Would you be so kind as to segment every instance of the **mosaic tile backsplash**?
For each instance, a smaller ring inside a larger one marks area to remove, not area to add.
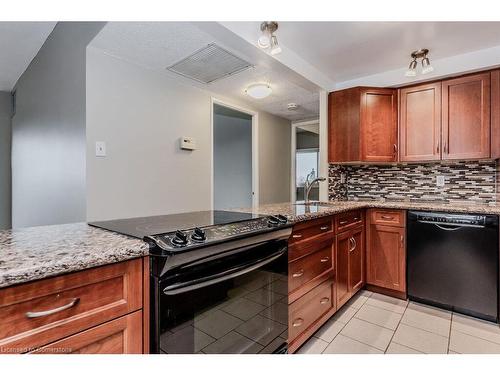
[[[329,200],[382,199],[388,200],[435,201],[454,203],[467,201],[486,204],[496,202],[498,197],[497,180],[500,175],[500,168],[495,161],[462,161],[458,162],[450,162],[419,164],[363,165],[343,165],[329,164]],[[444,176],[445,182],[443,187],[436,186],[436,176]],[[341,181],[342,173],[346,177],[345,182]]]

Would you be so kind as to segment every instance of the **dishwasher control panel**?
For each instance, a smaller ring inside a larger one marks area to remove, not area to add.
[[[429,212],[409,211],[409,218],[424,223],[446,224],[457,226],[484,226],[498,223],[498,217],[495,215],[486,215],[464,214],[443,213],[433,212]]]

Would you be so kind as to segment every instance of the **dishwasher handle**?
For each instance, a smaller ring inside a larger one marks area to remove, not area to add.
[[[454,231],[454,230],[458,230],[464,227],[477,228],[485,228],[485,225],[459,223],[447,223],[443,222],[439,223],[429,221],[421,220],[417,220],[418,223],[435,225],[437,227],[443,230]]]

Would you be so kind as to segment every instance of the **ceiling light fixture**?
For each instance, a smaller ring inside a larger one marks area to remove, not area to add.
[[[282,52],[282,50],[279,44],[276,35],[274,35],[278,28],[278,23],[275,21],[266,21],[262,22],[260,26],[261,34],[257,41],[258,47],[262,49],[269,49],[269,51],[273,56]]]
[[[408,69],[405,73],[405,76],[410,77],[415,77],[417,73],[417,66],[418,64],[417,59],[422,59],[421,63],[422,67],[421,73],[426,74],[432,72],[434,69],[430,63],[429,59],[427,56],[430,50],[426,49],[421,49],[413,52],[411,54],[412,61],[410,63]]]
[[[246,90],[245,89],[246,94],[253,98],[258,99],[262,99],[268,96],[272,93],[272,89],[269,84],[263,83],[257,83],[249,86],[248,86]]]

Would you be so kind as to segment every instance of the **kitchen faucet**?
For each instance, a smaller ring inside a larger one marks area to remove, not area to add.
[[[314,179],[310,182],[309,183],[309,179],[315,176],[315,173],[313,169],[307,176],[304,185],[304,203],[307,204],[309,203],[309,195],[313,185],[317,182],[324,181],[327,179],[323,177],[319,177]]]

